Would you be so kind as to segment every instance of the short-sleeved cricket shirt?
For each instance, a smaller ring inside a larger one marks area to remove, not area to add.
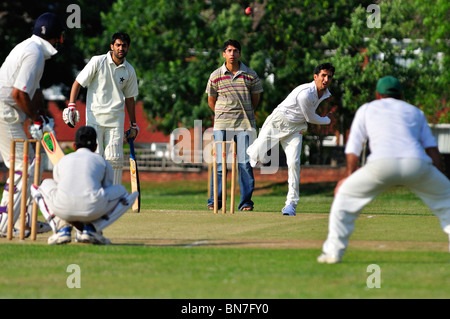
[[[45,61],[58,52],[48,41],[34,35],[18,44],[8,55],[0,69],[0,99],[9,105],[15,105],[16,103],[12,96],[13,88],[16,88],[28,94],[31,100],[39,87],[40,89],[40,81],[42,77],[44,69]]]
[[[125,60],[121,65],[116,65],[112,59],[110,51],[106,54],[92,57],[91,59],[75,79],[83,87],[88,86],[86,102],[86,122],[108,127],[114,127],[123,125],[125,117],[124,103],[126,98],[136,97],[138,94],[138,87],[136,74],[134,68]]]
[[[350,153],[360,156],[365,141],[369,140],[370,154],[367,160],[369,161],[386,158],[418,158],[431,163],[431,159],[426,153],[424,149],[432,147],[437,147],[437,142],[433,135],[423,112],[418,108],[404,101],[392,98],[383,98],[363,105],[358,109],[352,123],[348,140],[345,150],[346,154]]]
[[[235,75],[225,67],[225,63],[211,74],[207,84],[206,93],[210,96],[217,97],[215,108],[215,115],[214,130],[220,130],[232,129],[243,130],[247,130],[256,128],[255,116],[251,100],[251,95],[263,92],[262,83],[255,71],[249,68],[240,61],[240,69]]]

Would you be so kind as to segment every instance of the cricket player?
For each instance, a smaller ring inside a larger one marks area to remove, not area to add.
[[[302,144],[302,132],[307,130],[307,122],[320,125],[329,125],[334,117],[332,113],[328,113],[324,118],[316,114],[316,110],[321,102],[331,96],[331,94],[328,89],[334,76],[335,68],[329,63],[319,65],[315,68],[312,82],[298,86],[287,96],[285,100],[278,105],[266,120],[261,129],[258,137],[246,151],[250,158],[250,163],[254,168],[267,161],[266,156],[267,152],[280,142],[286,154],[288,169],[288,192],[284,208],[282,210],[282,215],[292,216],[296,216],[296,210],[299,200],[300,167],[300,163]]]
[[[77,228],[76,237],[77,242],[100,244],[110,244],[109,240],[102,236],[102,230],[114,222],[127,211],[138,196],[138,191],[129,195],[123,185],[113,185],[113,170],[109,163],[100,155],[95,153],[97,146],[97,136],[94,128],[87,126],[82,126],[77,130],[74,145],[76,152],[64,156],[53,168],[53,179],[45,179],[37,189],[33,184],[31,191],[34,199],[38,204],[42,213],[48,221],[54,232],[48,239],[49,244],[62,244],[71,242],[72,225]]]
[[[97,152],[105,158],[112,166],[114,173],[114,184],[121,184],[123,164],[123,151],[125,108],[130,120],[130,127],[125,138],[131,138],[136,139],[139,129],[136,123],[135,110],[135,98],[138,94],[138,87],[136,74],[134,68],[127,62],[126,58],[130,44],[130,37],[125,33],[115,33],[112,37],[110,47],[111,51],[103,55],[94,56],[77,76],[72,86],[68,107],[63,110],[63,121],[72,128],[79,120],[79,113],[76,109],[76,101],[81,87],[87,87],[86,116],[86,125],[94,127],[97,133],[98,141],[98,147]]]
[[[24,130],[25,119],[30,119],[34,122],[29,128],[29,132],[34,139],[41,139],[44,131],[51,131],[53,127],[53,120],[45,117],[43,96],[40,87],[40,81],[43,74],[45,62],[58,52],[55,47],[58,43],[62,43],[64,27],[60,19],[54,13],[45,13],[38,17],[34,24],[32,36],[19,44],[8,55],[0,69],[0,153],[7,168],[9,168],[10,149],[11,139],[27,139],[27,134]],[[20,214],[21,198],[23,180],[22,171],[23,143],[17,143],[16,150],[15,176],[9,176],[6,183],[0,206],[0,238],[6,234],[8,222],[7,205],[14,205],[14,222],[16,222]],[[14,203],[8,203],[9,197],[8,192],[10,187],[15,187]],[[28,181],[33,181],[34,169],[34,160],[32,160],[29,169]],[[42,223],[38,223],[38,233],[51,230]],[[34,159],[34,152],[30,147],[29,152],[29,158]]]
[[[442,167],[439,150],[423,112],[418,108],[401,100],[402,94],[402,88],[398,79],[392,76],[387,76],[379,79],[376,89],[376,100],[365,104],[358,109],[351,126],[348,142],[345,149],[347,164],[347,177],[338,183],[335,192],[335,197],[331,207],[329,222],[328,236],[323,246],[323,252],[318,258],[318,262],[331,264],[340,262],[346,250],[350,236],[353,231],[355,221],[363,208],[378,195],[392,186],[401,185],[406,186],[420,198],[432,211],[439,218],[442,229],[450,236],[450,181],[441,171]],[[370,154],[367,160],[367,164],[358,169],[359,157],[362,151],[363,143],[370,140]]]

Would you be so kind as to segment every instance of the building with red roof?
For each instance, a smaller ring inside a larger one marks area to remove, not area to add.
[[[75,133],[78,126],[85,125],[86,121],[86,104],[79,101],[77,103],[77,109],[80,114],[80,120],[75,128],[71,128],[65,124],[62,118],[62,111],[56,102],[50,101],[48,104],[48,110],[54,119],[55,123],[54,129],[58,140],[63,147],[71,147],[75,139]],[[135,144],[170,143],[170,136],[164,134],[152,128],[145,113],[142,102],[136,102],[136,118],[137,124],[140,130]],[[129,118],[127,113],[125,111],[125,129],[128,129]]]

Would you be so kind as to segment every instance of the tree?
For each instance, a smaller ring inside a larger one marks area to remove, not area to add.
[[[351,13],[351,24],[339,27],[335,23],[327,33],[322,38],[323,42],[333,50],[331,61],[346,72],[337,75],[335,80],[337,84],[340,102],[344,108],[354,111],[361,105],[375,98],[374,93],[377,80],[381,77],[390,74],[396,76],[403,83],[404,99],[412,104],[419,105],[432,120],[437,110],[444,108],[442,99],[448,94],[448,77],[445,62],[448,66],[448,47],[444,48],[441,44],[446,43],[445,39],[440,38],[432,40],[426,28],[417,26],[419,21],[429,21],[427,17],[428,13],[423,9],[419,9],[415,1],[384,1],[379,4],[381,23],[380,28],[371,26],[369,22],[370,15],[365,7],[359,6]],[[446,58],[442,61],[438,60],[440,50],[444,50]],[[445,36],[442,32],[439,36]]]
[[[313,1],[277,0],[256,1],[250,5],[254,7],[254,15],[244,15],[244,9],[249,4],[245,1],[196,1],[118,0],[108,13],[100,15],[106,32],[95,42],[107,46],[105,40],[119,29],[130,33],[132,42],[129,59],[136,68],[140,82],[140,97],[151,120],[167,133],[180,125],[188,127],[193,125],[193,119],[202,119],[204,127],[212,125],[212,113],[207,104],[207,100],[204,92],[209,74],[223,62],[220,50],[221,44],[231,37],[238,40],[243,44],[242,61],[256,71],[262,79],[265,92],[257,113],[258,125],[262,125],[265,118],[296,85],[312,80],[315,64],[323,61],[323,45],[319,39],[335,21],[339,26],[346,23],[354,1],[341,1],[317,3]]]
[[[46,62],[44,73],[40,84],[43,89],[56,85],[63,85],[65,89],[63,92],[67,96],[74,79],[73,70],[81,68],[84,64],[84,56],[82,50],[85,43],[89,43],[89,39],[96,36],[101,28],[100,20],[98,18],[98,12],[103,8],[108,8],[114,0],[98,0],[94,2],[90,1],[82,0],[76,2],[81,8],[81,19],[82,23],[80,29],[67,27],[67,20],[72,12],[68,12],[68,6],[76,1],[70,0],[55,1],[53,0],[43,0],[41,1],[4,1],[0,2],[0,38],[3,44],[0,50],[0,61],[3,61],[15,45],[31,36],[35,20],[42,14],[46,12],[52,12],[58,15],[63,23],[66,25],[64,44],[58,48],[58,54]]]
[[[3,61],[12,49],[19,43],[31,36],[35,20],[42,14],[46,12],[52,12],[58,15],[64,24],[67,15],[66,8],[70,1],[35,1],[31,2],[17,1],[5,1],[0,3],[2,15],[0,22],[0,38],[3,44],[0,54],[0,60]],[[70,60],[71,52],[75,52],[70,41],[63,47],[59,48],[59,53],[51,59],[46,62],[45,70],[41,82],[41,87],[46,88],[54,84],[67,82],[63,75],[71,74],[71,64],[66,61]]]
[[[353,112],[358,106],[374,97],[373,93],[377,77],[389,73],[397,75],[405,84],[405,93],[411,103],[419,102],[428,114],[432,114],[431,105],[443,105],[436,102],[448,92],[448,80],[441,65],[448,66],[448,43],[440,41],[446,34],[448,6],[444,1],[437,1],[441,7],[432,14],[438,21],[431,19],[427,7],[417,0],[393,1],[380,1],[381,28],[368,27],[368,17],[372,14],[366,10],[374,1],[335,1],[257,0],[249,5],[255,9],[253,15],[245,15],[244,10],[249,4],[245,1],[127,0],[116,0],[108,11],[100,14],[103,29],[100,36],[84,38],[86,56],[103,53],[108,47],[111,34],[120,30],[128,32],[132,39],[131,48],[128,58],[136,69],[140,84],[140,97],[151,121],[168,134],[178,126],[191,127],[196,119],[202,119],[204,127],[211,126],[213,115],[207,104],[205,89],[209,74],[222,63],[220,45],[229,38],[236,38],[243,44],[242,61],[256,71],[263,81],[264,91],[257,113],[257,126],[261,126],[266,117],[285,97],[297,85],[313,80],[313,68],[319,63],[330,61],[336,65],[336,77],[332,86],[333,100],[323,105],[324,111],[333,104],[339,105],[341,114],[349,118],[345,125],[349,124]],[[445,51],[444,64],[435,60],[436,53]],[[416,54],[426,39],[426,49],[423,54]],[[436,31],[431,32],[416,26],[421,23]],[[310,125],[310,132],[319,135],[323,133]],[[408,37],[414,40],[409,43],[399,41]],[[396,39],[402,46],[393,44],[390,39]],[[412,38],[410,28],[417,31]],[[400,62],[409,62],[408,68]],[[431,88],[426,92],[421,88]]]
[[[151,121],[167,133],[180,125],[187,126],[193,126],[193,119],[210,119],[211,114],[203,97],[209,70],[215,60],[214,51],[207,51],[211,46],[212,37],[207,26],[207,18],[203,12],[208,9],[204,1],[168,1],[148,0],[144,1],[136,0],[118,0],[112,7],[110,12],[101,15],[104,31],[99,41],[105,49],[109,48],[109,40],[112,34],[118,31],[123,31],[129,33],[131,38],[130,52],[127,58],[135,68],[139,79],[140,93],[139,99],[144,102],[144,106]]]
[[[450,123],[450,109],[447,105],[450,89],[450,79],[447,72],[450,68],[450,2],[441,0],[433,1],[414,0],[412,2],[417,12],[417,17],[413,21],[412,29],[418,30],[418,34],[414,37],[423,41],[421,45],[423,49],[421,57],[416,66],[422,70],[421,75],[416,84],[418,88],[416,103],[423,106],[423,109],[432,123]]]
[[[256,50],[270,60],[270,65],[265,69],[263,74],[274,74],[274,85],[266,88],[268,93],[264,95],[263,103],[261,107],[265,114],[270,113],[290,91],[300,84],[312,81],[314,68],[319,64],[328,61],[330,56],[325,54],[328,46],[321,41],[321,36],[325,34],[333,24],[337,26],[347,25],[351,13],[356,3],[369,3],[373,1],[325,1],[321,2],[313,1],[301,1],[291,0],[287,1],[265,1],[264,14],[256,30],[255,42],[258,43]],[[341,73],[345,70],[338,66],[336,72]]]

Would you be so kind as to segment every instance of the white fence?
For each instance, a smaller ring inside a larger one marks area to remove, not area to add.
[[[203,169],[207,167],[205,163],[177,163],[173,162],[168,154],[159,154],[153,150],[149,149],[135,149],[136,157],[139,171],[180,171],[199,172]],[[129,164],[130,152],[128,149],[124,149],[124,169],[129,169]]]
[[[432,131],[437,141],[440,153],[445,154],[450,154],[450,124],[433,124],[435,125],[430,125]]]

